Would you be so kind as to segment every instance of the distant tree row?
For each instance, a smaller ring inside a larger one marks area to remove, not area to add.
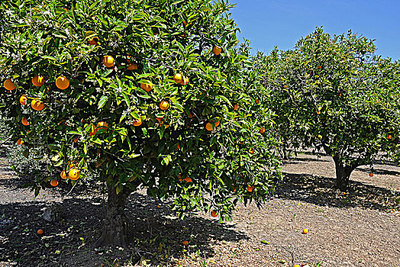
[[[308,148],[323,149],[329,155],[333,157],[336,169],[337,187],[343,190],[347,188],[352,171],[359,165],[370,165],[379,152],[386,152],[396,160],[399,156],[400,126],[400,64],[389,59],[384,59],[375,54],[376,50],[373,40],[358,36],[350,31],[346,34],[332,36],[324,32],[322,28],[317,28],[313,33],[298,41],[294,49],[286,51],[273,50],[269,56],[259,53],[254,59],[254,67],[263,73],[260,77],[264,86],[271,92],[268,105],[276,113],[274,130],[281,140],[281,148],[284,152],[289,145],[295,148]]]

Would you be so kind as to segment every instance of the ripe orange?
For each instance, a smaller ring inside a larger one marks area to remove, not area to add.
[[[215,127],[218,127],[220,125],[220,121],[218,121],[214,123]]]
[[[183,86],[188,84],[189,83],[189,79],[190,78],[184,77],[182,81],[180,82],[181,86],[182,84]]]
[[[301,233],[306,234],[310,231],[309,230],[305,228],[304,230],[303,228],[303,232]]]
[[[373,172],[369,173],[369,177],[373,177],[375,175],[372,173]]]
[[[393,137],[390,135],[391,134],[387,135],[387,139],[389,139],[389,140]]]
[[[30,125],[29,121],[24,117],[24,119],[23,117],[21,121],[23,125],[28,126]]]
[[[255,100],[256,104],[260,104],[260,100],[258,99]]]
[[[55,84],[57,85],[55,86],[61,90],[64,90],[68,88],[70,84],[70,81],[64,76],[59,76],[56,80]]]
[[[21,96],[19,100],[20,104],[22,105],[26,105],[27,103],[28,98],[27,98],[25,94]]]
[[[321,66],[318,66],[317,69],[321,69]]]
[[[4,85],[4,88],[10,91],[15,89],[15,87],[12,81],[10,80],[12,79],[6,79],[4,82],[3,87]]]
[[[92,128],[89,134],[89,136],[92,136],[96,134],[97,133],[97,129],[95,125],[93,124],[92,123]]]
[[[251,191],[252,193],[255,187],[254,185],[252,186],[248,185],[247,187],[247,191],[251,193]]]
[[[220,55],[222,51],[222,49],[220,47],[216,46],[214,46],[212,50],[212,52],[216,55]]]
[[[282,86],[286,89],[287,87],[287,85]]]
[[[139,119],[133,122],[134,127],[135,126],[139,126],[142,125],[142,121],[143,123],[142,118],[139,118]]]
[[[97,126],[97,130],[103,129],[106,130],[108,129],[108,123],[103,121],[99,121],[101,122],[98,122],[96,128]]]
[[[213,129],[213,124],[209,122],[209,123],[206,124],[206,128],[208,131],[212,131]]]
[[[38,229],[37,232],[38,235],[41,235],[45,232],[41,229]]]
[[[239,104],[237,102],[234,106],[234,110],[240,109],[239,108]]]
[[[193,180],[189,177],[184,178],[186,179],[182,179],[187,183],[191,183],[192,181]]]
[[[250,154],[254,154],[255,150],[252,148],[250,148],[249,151]]]
[[[266,131],[264,127],[261,127],[259,130],[259,132],[262,134],[266,132],[264,131]]]
[[[169,107],[169,102],[165,100],[164,100],[162,101],[161,101],[159,105],[160,109],[164,111],[168,109]]]
[[[173,80],[177,83],[181,83],[183,80],[184,79],[182,74],[178,73],[177,73],[173,76]]]
[[[34,110],[39,111],[43,110],[44,108],[45,107],[43,102],[38,99],[33,99],[31,103],[31,106]]]
[[[114,59],[112,56],[106,55],[108,56],[104,56],[103,59],[103,64],[108,68],[114,67],[115,60]]]
[[[133,64],[129,64],[127,68],[127,70],[137,70],[138,69],[138,65],[135,63],[131,63]]]
[[[24,141],[20,138],[19,138],[16,143],[18,145],[24,145]]]
[[[50,185],[54,187],[56,187],[59,183],[57,180],[53,179],[50,181]]]
[[[37,75],[33,77],[32,80],[32,84],[35,86],[39,87],[43,85],[45,81],[43,76],[39,76]]]
[[[72,162],[71,164],[71,161],[69,161],[70,164],[68,168],[70,170],[75,167],[75,163]]]
[[[91,45],[96,45],[99,43],[97,43],[99,39],[97,38],[99,37],[93,37],[92,39],[88,40],[88,44]]]
[[[140,84],[140,88],[144,89],[146,92],[150,92],[152,90],[153,86],[154,85],[150,82],[148,83],[142,83]]]
[[[320,111],[317,111],[316,114],[319,115],[320,113]]]
[[[216,210],[213,210],[211,213],[212,218],[213,217],[217,217],[218,213]]]
[[[189,242],[190,241],[184,241],[181,243],[185,246],[187,246]]]
[[[78,180],[80,176],[80,171],[74,168],[73,168],[69,171],[68,176],[71,180]]]
[[[60,177],[63,179],[67,179],[67,176],[65,170],[64,170],[60,173]]]

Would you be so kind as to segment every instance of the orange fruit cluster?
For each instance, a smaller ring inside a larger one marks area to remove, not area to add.
[[[189,78],[185,77],[181,74],[180,73],[176,73],[173,78],[174,81],[179,84],[183,85],[187,85],[189,82]]]

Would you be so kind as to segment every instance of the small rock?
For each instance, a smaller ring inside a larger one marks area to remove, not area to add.
[[[53,204],[49,207],[45,208],[43,213],[42,216],[43,219],[48,222],[54,222],[59,220],[60,219],[61,209],[60,205],[54,204]]]

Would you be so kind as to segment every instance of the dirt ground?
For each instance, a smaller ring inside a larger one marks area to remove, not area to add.
[[[400,168],[390,165],[374,165],[375,172],[373,177],[369,177],[369,168],[362,166],[352,173],[350,190],[345,194],[334,189],[334,165],[331,158],[303,153],[285,163],[283,169],[287,179],[279,185],[276,196],[259,209],[253,205],[246,206],[239,205],[234,213],[232,222],[219,224],[218,220],[203,214],[194,214],[183,221],[176,218],[166,203],[160,203],[148,197],[141,191],[131,195],[127,210],[129,221],[129,246],[125,248],[112,248],[94,249],[90,246],[99,237],[104,197],[100,191],[89,191],[83,188],[66,197],[64,187],[44,191],[35,199],[31,190],[23,187],[23,181],[13,176],[5,158],[0,158],[0,266],[195,266],[292,266],[296,264],[304,266],[400,266]],[[42,218],[43,210],[59,202],[57,210],[58,217],[55,222],[47,222]],[[39,228],[44,230],[43,236],[36,233]],[[308,228],[309,234],[302,234],[303,228]],[[182,241],[189,241],[187,246],[182,246]]]

